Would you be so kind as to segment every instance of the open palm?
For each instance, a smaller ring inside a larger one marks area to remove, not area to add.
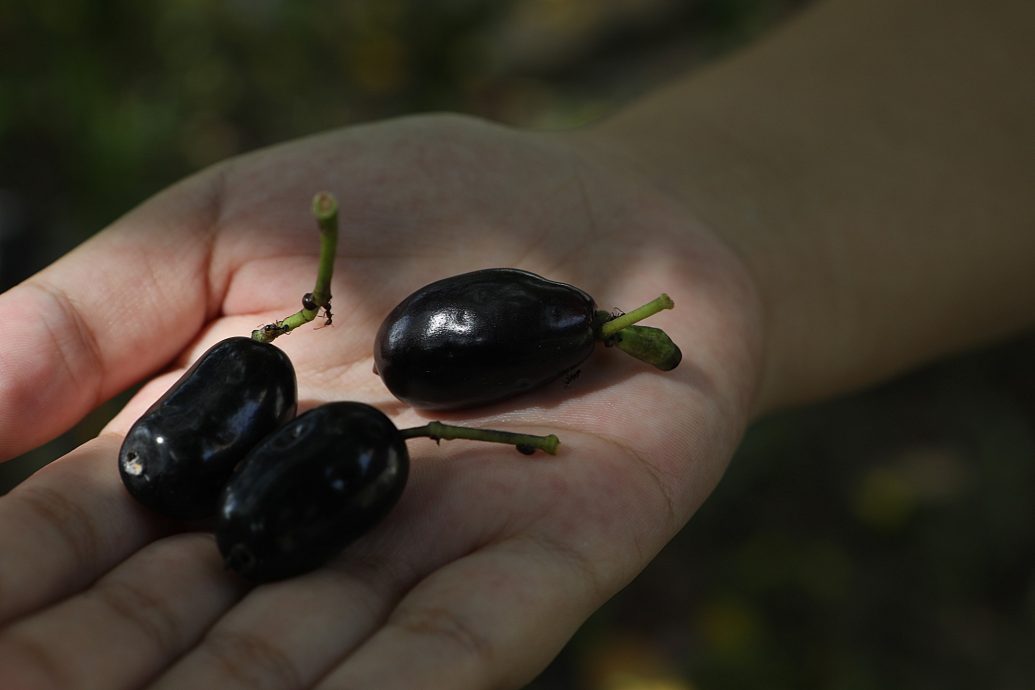
[[[10,457],[60,433],[100,401],[132,384],[153,376],[101,436],[53,463],[0,501],[0,688],[479,688],[520,686],[543,667],[587,616],[639,572],[713,489],[747,422],[759,368],[759,314],[751,283],[733,255],[657,191],[608,163],[587,144],[438,115],[347,129],[269,149],[215,167],[164,192],[0,300],[6,347],[0,354],[0,457]],[[321,188],[334,192],[341,204],[342,229],[333,284],[334,325],[309,325],[277,341],[296,365],[301,410],[329,400],[358,400],[379,406],[401,427],[423,424],[428,416],[393,399],[372,371],[373,337],[382,318],[402,298],[429,281],[478,268],[512,265],[582,287],[605,309],[634,307],[666,291],[677,307],[654,318],[684,350],[684,363],[665,375],[602,346],[583,366],[580,377],[488,408],[449,414],[451,422],[560,436],[559,455],[525,457],[511,448],[466,442],[411,441],[412,472],[403,498],[387,519],[328,566],[299,578],[252,588],[223,569],[211,535],[178,528],[137,506],[120,484],[115,461],[122,433],[209,344],[293,312],[315,277],[318,243],[307,201]]]

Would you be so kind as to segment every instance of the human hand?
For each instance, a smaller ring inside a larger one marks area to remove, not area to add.
[[[26,283],[0,296],[0,316],[7,334],[0,362],[0,457],[11,457],[63,431],[100,401],[176,361],[174,368],[152,378],[97,438],[51,464],[0,501],[0,688],[474,688],[519,686],[543,668],[585,618],[639,572],[713,489],[751,413],[761,360],[760,316],[754,287],[733,255],[664,196],[580,141],[518,132],[457,117],[425,117],[336,131],[229,161],[165,191]],[[208,345],[295,311],[315,272],[318,240],[306,203],[320,188],[332,191],[341,203],[342,230],[333,285],[334,325],[316,330],[306,327],[277,341],[296,365],[302,410],[325,401],[347,399],[375,404],[401,426],[422,424],[427,416],[394,400],[371,371],[373,337],[382,318],[401,298],[430,281],[480,267],[515,266],[582,287],[604,308],[634,306],[666,291],[678,306],[656,319],[685,353],[682,365],[665,375],[602,347],[585,363],[579,378],[492,407],[448,415],[466,424],[558,435],[563,442],[557,457],[525,457],[504,446],[411,441],[412,475],[402,499],[387,519],[326,567],[307,575],[253,589],[224,570],[210,535],[179,530],[135,504],[121,485],[115,461],[122,433]]]

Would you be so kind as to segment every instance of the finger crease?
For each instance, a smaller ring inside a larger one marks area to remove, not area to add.
[[[528,535],[528,539],[536,546],[542,550],[562,559],[573,570],[582,576],[582,584],[589,584],[590,592],[594,600],[605,600],[613,594],[613,588],[606,587],[603,581],[599,567],[599,563],[562,538],[556,538],[546,533],[534,533]]]
[[[101,539],[98,529],[87,512],[61,492],[49,488],[33,486],[22,486],[12,497],[17,496],[35,517],[31,522],[44,524],[55,534],[59,535],[69,546],[78,565],[95,562],[99,557]]]
[[[359,597],[361,601],[367,602],[368,612],[382,619],[385,615],[385,602],[394,599],[416,579],[416,575],[406,576],[394,571],[383,561],[373,561],[354,555],[352,559],[339,566],[331,564],[330,569],[336,573],[335,582],[340,582],[344,590],[350,592],[355,586],[365,590],[366,596]]]
[[[141,588],[124,581],[120,582],[102,582],[87,593],[88,597],[95,598],[118,616],[129,622],[155,644],[163,657],[170,657],[179,652],[181,636],[177,616],[165,601]]]
[[[54,647],[48,644],[46,640],[38,639],[25,635],[19,635],[8,632],[0,635],[0,647],[13,648],[13,657],[22,662],[22,666],[28,668],[33,675],[33,681],[44,680],[44,685],[32,684],[33,690],[43,690],[48,687],[58,690],[75,686],[61,671],[63,660],[56,657]]]
[[[99,403],[102,398],[102,384],[105,367],[101,349],[95,333],[72,300],[64,291],[37,278],[24,285],[34,288],[46,296],[51,303],[57,308],[62,322],[60,327],[54,327],[49,317],[51,310],[44,310],[43,321],[62,359],[62,363],[72,381],[83,389],[93,389],[93,405]],[[75,341],[69,346],[64,344],[64,333],[69,331],[75,334]],[[76,367],[73,362],[79,359],[84,353],[88,359],[83,366]]]
[[[210,634],[203,643],[204,652],[215,660],[230,677],[241,686],[258,690],[264,688],[299,688],[304,686],[301,673],[284,652],[265,639],[252,634],[240,632],[217,631]]]
[[[409,634],[445,641],[460,649],[462,653],[474,658],[481,667],[492,662],[494,656],[492,646],[486,637],[476,632],[475,629],[449,609],[442,607],[429,608],[401,607],[396,610],[387,624]]]
[[[232,163],[228,161],[217,165],[213,171],[214,179],[206,206],[206,222],[205,226],[208,236],[205,245],[205,254],[202,263],[207,281],[206,302],[206,315],[213,317],[221,313],[223,300],[232,275],[226,271],[217,289],[217,278],[214,274],[215,238],[224,224],[227,181]]]

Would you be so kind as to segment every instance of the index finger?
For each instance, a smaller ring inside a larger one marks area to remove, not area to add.
[[[213,232],[220,218],[219,169],[213,169],[189,179],[152,198],[50,266],[0,296],[0,321],[3,331],[3,346],[0,350],[0,461],[39,445],[66,430],[98,404],[168,361],[194,337],[219,300],[213,295],[210,260]]]

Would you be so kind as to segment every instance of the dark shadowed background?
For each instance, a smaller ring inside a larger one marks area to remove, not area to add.
[[[865,393],[768,419],[752,428],[718,492],[641,577],[594,616],[531,688],[535,690],[692,690],[778,688],[1031,688],[1035,666],[1035,334],[937,364]],[[157,190],[216,160],[315,131],[417,111],[456,110],[530,127],[561,128],[588,123],[670,76],[736,48],[807,4],[806,0],[358,0],[291,3],[281,0],[174,0],[158,4],[119,0],[9,1],[0,6],[0,288],[6,289],[60,255]],[[0,468],[0,494],[43,464],[92,436],[124,399],[109,402],[67,435]]]

